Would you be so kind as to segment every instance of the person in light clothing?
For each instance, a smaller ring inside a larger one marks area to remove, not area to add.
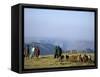
[[[35,47],[32,46],[30,56],[31,59],[34,55]]]

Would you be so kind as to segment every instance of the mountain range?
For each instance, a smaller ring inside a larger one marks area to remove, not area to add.
[[[27,42],[29,43],[26,43],[26,45],[29,44],[30,46],[34,45],[39,47],[40,49],[40,54],[43,55],[53,54],[54,53],[54,49],[56,45],[58,45],[62,48],[63,52],[67,52],[68,50],[72,50],[83,51],[90,52],[94,52],[94,42],[90,41],[66,41],[52,40],[39,40],[37,41],[32,41],[31,43]]]

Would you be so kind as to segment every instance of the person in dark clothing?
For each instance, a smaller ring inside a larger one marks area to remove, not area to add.
[[[54,58],[58,58],[58,47],[56,45],[55,48]]]
[[[39,58],[40,52],[40,51],[39,47],[36,47],[35,50],[34,55],[35,53],[36,58]]]
[[[24,49],[24,57],[29,58],[29,45],[27,45]]]
[[[62,53],[62,48],[61,50],[60,46],[56,46],[55,49],[54,58],[58,58],[61,57]]]
[[[58,46],[58,57],[61,57],[62,53],[62,50],[60,46]]]
[[[29,58],[29,45],[27,45],[27,55]]]

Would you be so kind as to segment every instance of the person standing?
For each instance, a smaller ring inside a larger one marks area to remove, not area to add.
[[[32,58],[34,56],[35,48],[33,45],[31,49],[30,58]]]
[[[58,46],[58,57],[61,57],[62,53],[62,50],[60,46]]]
[[[27,45],[27,57],[29,57],[29,45]]]
[[[58,47],[56,45],[55,48],[54,58],[58,58]]]
[[[40,51],[39,47],[36,47],[35,51],[35,55],[37,59],[38,57],[39,59]]]

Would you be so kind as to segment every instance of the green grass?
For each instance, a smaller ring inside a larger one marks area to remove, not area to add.
[[[94,65],[94,63],[88,63],[90,62],[85,63],[79,62],[73,62],[67,61],[64,57],[64,61],[63,62],[59,62],[59,60],[58,59],[54,59],[54,56],[52,55],[47,55],[43,56],[38,57],[40,58],[35,58],[35,57],[31,59],[25,57],[24,60],[24,69],[32,69],[45,68],[59,67],[65,67],[78,66],[85,66]],[[94,58],[93,53],[88,53],[91,55],[92,55],[93,59]],[[79,54],[79,53],[78,52],[78,54]],[[65,55],[65,54],[64,53],[64,55]],[[71,54],[70,53],[70,55],[71,55]]]

